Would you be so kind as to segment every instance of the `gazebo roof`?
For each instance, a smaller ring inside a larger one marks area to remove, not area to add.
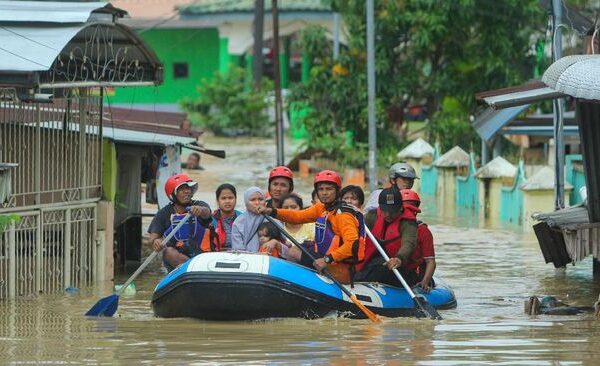
[[[468,153],[458,146],[456,146],[441,156],[434,162],[434,166],[441,168],[449,168],[462,167],[469,166],[470,162],[470,158]]]
[[[435,151],[433,147],[427,142],[423,138],[419,138],[414,141],[407,146],[397,154],[397,158],[401,159],[410,158],[420,159],[427,155],[433,156]]]
[[[520,188],[525,191],[542,190],[550,190],[554,189],[554,181],[555,183],[554,175],[555,173],[552,167],[545,166],[530,177],[522,184]],[[565,181],[564,186],[565,189],[573,189],[573,186],[569,182]]]
[[[478,169],[475,175],[478,178],[511,178],[515,176],[517,172],[517,168],[501,156],[498,156],[482,167]]]
[[[89,86],[155,85],[162,81],[162,66],[156,55],[137,35],[124,25],[119,24],[114,21],[125,15],[125,11],[118,9],[107,3],[78,3],[23,1],[0,1],[0,85],[28,88],[59,88]]]

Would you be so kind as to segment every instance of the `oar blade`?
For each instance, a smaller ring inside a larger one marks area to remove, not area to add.
[[[357,299],[355,295],[350,296],[350,298],[357,307],[373,322],[378,323],[382,322],[381,321],[377,314],[376,314],[370,310],[361,302]]]
[[[102,298],[84,315],[88,316],[107,317],[111,317],[115,314],[118,307],[119,296],[115,294]]]
[[[434,320],[442,320],[441,316],[438,312],[427,300],[424,296],[420,295],[416,295],[414,298],[415,303],[417,307],[417,311],[421,311],[424,315],[429,317]]]

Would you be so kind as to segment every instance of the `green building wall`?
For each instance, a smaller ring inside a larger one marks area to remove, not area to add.
[[[164,66],[164,80],[161,86],[153,87],[117,88],[109,99],[110,103],[117,104],[175,104],[183,98],[188,97],[194,98],[198,96],[197,88],[201,80],[211,78],[217,70],[223,67],[220,63],[225,60],[229,61],[228,55],[219,55],[223,45],[216,28],[196,29],[161,29],[150,30],[141,34],[141,36],[155,52]],[[188,63],[188,78],[174,78],[174,63]]]

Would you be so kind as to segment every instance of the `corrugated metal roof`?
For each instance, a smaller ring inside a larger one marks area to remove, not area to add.
[[[542,77],[542,81],[551,88],[562,93],[578,98],[593,100],[600,100],[600,83],[597,81],[600,80],[600,55],[570,55],[562,58],[553,63],[546,71]]]
[[[46,27],[42,28],[33,26],[0,26],[0,71],[45,71],[50,69],[54,61],[69,41],[78,33],[88,25],[82,24],[83,25],[52,27]]]
[[[500,129],[511,121],[528,108],[528,104],[511,107],[505,109],[495,110],[491,108],[487,108],[484,112],[477,116],[472,124],[479,136],[483,139],[488,142],[493,138]]]
[[[401,159],[410,158],[420,159],[427,155],[433,156],[435,150],[433,146],[432,146],[422,138],[418,138],[402,150],[397,154],[397,158]]]
[[[34,1],[10,1],[2,0],[0,3],[0,23],[9,22],[20,22],[69,23],[84,23],[92,20],[97,21],[103,20],[108,21],[112,21],[112,15],[123,16],[128,13],[123,10],[115,8],[111,4],[104,2],[86,2]]]
[[[114,23],[114,18],[127,13],[102,2],[87,3],[24,1],[0,1],[0,85],[26,87],[68,87],[79,83],[79,86],[110,85],[153,85],[162,82],[162,65],[153,51],[134,33],[124,25]]]
[[[525,191],[538,190],[553,190],[555,186],[555,174],[554,169],[548,166],[544,166],[544,167],[528,178],[526,180],[521,186],[520,188]],[[573,186],[569,182],[565,181],[564,186],[565,190],[573,189]]]
[[[517,172],[517,167],[512,164],[502,157],[498,156],[475,172],[475,176],[478,178],[505,178],[503,177],[511,178],[515,176]]]
[[[440,167],[444,168],[469,166],[470,162],[470,158],[468,153],[458,146],[456,146],[441,156],[435,161],[433,165],[439,168]]]
[[[201,15],[212,14],[235,13],[246,13],[254,11],[255,0],[205,0],[201,2],[196,2],[189,5],[181,5],[176,7],[182,15]],[[326,5],[320,0],[280,0],[278,3],[278,10],[281,12],[290,12],[294,11],[305,12],[332,12],[330,7]],[[271,1],[265,1],[265,11],[271,11]]]

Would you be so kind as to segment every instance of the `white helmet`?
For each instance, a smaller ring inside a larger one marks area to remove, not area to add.
[[[401,177],[411,179],[419,179],[416,174],[415,169],[409,164],[405,162],[400,162],[392,165],[389,170],[389,179],[395,179]]]

